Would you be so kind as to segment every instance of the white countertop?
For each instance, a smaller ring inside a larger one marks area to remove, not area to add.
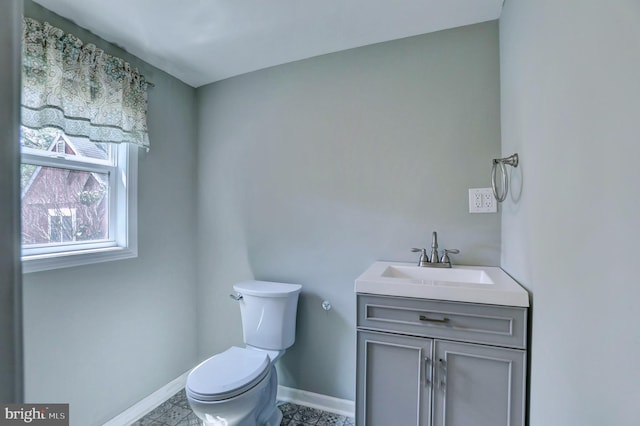
[[[419,267],[414,263],[392,262],[376,262],[355,280],[355,292],[370,294],[429,299],[489,304],[508,306],[529,307],[529,293],[499,267],[473,266],[455,265],[451,268],[439,268]]]

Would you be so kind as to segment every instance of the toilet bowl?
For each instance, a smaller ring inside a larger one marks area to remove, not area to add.
[[[200,364],[190,373],[185,389],[190,406],[196,415],[207,425],[231,426],[267,425],[272,426],[279,425],[282,415],[275,405],[275,394],[277,390],[277,373],[267,353],[251,349],[232,347],[225,351],[212,357]]]
[[[193,411],[205,426],[278,426],[283,416],[276,406],[276,398],[278,381],[275,363],[295,339],[295,319],[300,285],[257,281],[248,281],[234,285],[237,295],[233,297],[240,303],[244,337],[246,348],[233,347],[211,357],[194,368],[188,376],[185,388],[187,399]]]

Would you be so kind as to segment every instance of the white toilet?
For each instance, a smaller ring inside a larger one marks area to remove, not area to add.
[[[282,414],[276,406],[276,396],[278,383],[275,362],[295,341],[297,302],[302,285],[259,281],[247,281],[233,285],[237,294],[233,297],[240,303],[245,348],[233,347],[206,360],[194,368],[188,376],[185,388],[188,401],[192,409],[205,426],[277,426],[281,422]]]

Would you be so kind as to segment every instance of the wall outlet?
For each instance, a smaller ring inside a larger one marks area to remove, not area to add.
[[[494,196],[491,188],[469,188],[469,213],[493,213],[497,212],[497,202]]]

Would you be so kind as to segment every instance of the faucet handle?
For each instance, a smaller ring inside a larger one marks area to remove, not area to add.
[[[456,254],[460,253],[460,250],[458,249],[444,249],[444,253],[441,259],[441,263],[449,263],[450,265],[450,260],[448,254]]]
[[[426,251],[426,249],[422,248],[412,248],[411,251],[414,252],[419,252],[421,253],[420,258],[418,264],[418,266],[425,266],[429,262],[428,257]]]

